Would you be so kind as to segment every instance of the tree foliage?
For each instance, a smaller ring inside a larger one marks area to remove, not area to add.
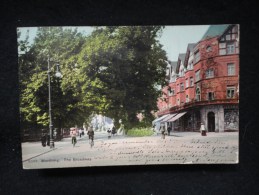
[[[58,127],[74,125],[78,122],[82,122],[85,113],[82,113],[82,108],[78,107],[80,100],[79,98],[74,96],[76,89],[71,87],[63,90],[61,86],[63,82],[66,82],[67,78],[67,73],[62,79],[58,79],[54,76],[55,72],[55,64],[58,63],[61,65],[61,69],[66,73],[74,55],[79,52],[84,42],[84,38],[77,30],[65,29],[58,27],[52,27],[48,28],[44,27],[39,27],[37,33],[37,35],[32,45],[26,48],[28,51],[19,56],[19,62],[21,90],[20,102],[21,106],[21,123],[45,127],[49,124],[48,115],[48,79],[47,75],[48,63],[48,56],[50,57],[51,73],[51,90],[53,121],[57,128]]]
[[[89,116],[93,114],[101,114],[113,118],[116,126],[118,127],[120,119],[125,124],[125,128],[130,128],[137,124],[137,113],[141,113],[145,116],[145,120],[148,124],[152,119],[151,111],[156,110],[156,103],[159,92],[155,86],[164,84],[164,79],[166,63],[166,54],[158,40],[158,37],[163,28],[159,26],[127,26],[111,27],[99,27],[94,30],[90,36],[86,37],[74,30],[68,28],[56,27],[46,27],[38,28],[37,35],[32,45],[28,46],[28,39],[17,44],[26,52],[19,56],[19,62],[21,86],[21,110],[22,122],[24,123],[48,126],[48,87],[47,76],[48,54],[50,57],[50,62],[52,66],[51,76],[52,110],[54,124],[59,127],[70,126],[88,121]],[[54,63],[59,63],[63,77],[60,79],[54,78],[55,70]]]
[[[158,84],[163,84],[166,64],[166,54],[161,45],[156,39],[161,28],[156,26],[136,26],[132,27],[109,27],[98,29],[88,39],[78,57],[78,62],[80,65],[83,90],[85,101],[92,105],[95,111],[110,117],[114,119],[116,126],[121,118],[127,129],[137,123],[136,113],[143,113],[146,119],[152,119],[151,111],[156,109],[156,100],[158,92],[154,86]]]

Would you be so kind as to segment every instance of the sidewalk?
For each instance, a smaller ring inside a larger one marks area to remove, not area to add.
[[[36,156],[40,156],[41,155],[52,151],[58,148],[54,148],[52,149],[48,146],[44,147],[42,146],[40,141],[38,142],[26,142],[22,143],[22,161],[25,161],[30,159]]]
[[[60,141],[53,142],[55,143],[55,147],[54,148],[50,148],[50,146],[43,147],[41,143],[41,141],[35,142],[24,142],[20,145],[22,145],[22,161],[26,161],[31,159],[32,158],[42,155],[60,148],[61,147],[67,144],[71,144],[71,137],[68,137],[64,138]],[[85,136],[81,138],[77,137],[77,141],[81,142],[82,141],[86,140],[87,137]]]
[[[69,137],[67,138],[63,138],[61,141],[55,142],[55,148],[51,149],[50,150],[50,146],[42,147],[40,140],[39,142],[26,142],[22,143],[22,161],[27,161],[31,159],[32,158],[45,154],[66,146],[67,145],[71,145],[71,138]],[[179,138],[182,140],[188,139],[191,137],[201,137],[201,133],[199,132],[182,132],[174,131],[170,133],[170,136],[166,135],[166,138]],[[214,132],[208,132],[207,135],[208,139],[210,137],[226,137],[230,135],[238,135],[238,132],[222,132],[218,133]],[[108,140],[107,137],[106,132],[97,132],[96,135],[97,140]],[[81,143],[88,140],[88,136],[84,136],[81,138],[77,137],[78,142]],[[133,137],[121,136],[116,136],[109,140],[120,139],[124,139],[131,138]],[[151,137],[157,137],[162,136],[160,132],[157,136],[155,132]]]

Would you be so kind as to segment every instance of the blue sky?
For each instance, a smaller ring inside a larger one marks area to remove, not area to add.
[[[172,61],[177,61],[179,53],[185,53],[187,48],[188,43],[195,43],[199,41],[207,30],[209,26],[210,25],[187,25],[185,26],[166,26],[163,30],[161,37],[159,38],[160,42],[163,46],[163,48],[167,53],[168,59]],[[28,40],[32,43],[34,38],[35,38],[37,30],[37,27],[23,27],[18,29],[22,30],[21,31],[21,39],[25,39],[27,30],[29,30],[29,34],[30,40]],[[78,31],[81,32],[86,35],[90,34],[93,30],[93,27],[78,27]],[[65,27],[68,28],[76,28],[74,27]]]

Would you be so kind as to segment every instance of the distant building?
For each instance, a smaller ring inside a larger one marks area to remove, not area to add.
[[[239,25],[211,25],[200,41],[197,43],[188,44],[187,49],[185,54],[179,54],[178,62],[170,62],[170,66],[167,67],[167,73],[166,78],[168,82],[167,86],[163,87],[162,94],[157,103],[159,110],[157,114],[161,118],[156,120],[157,122],[172,126],[173,130],[186,131],[199,131],[201,123],[205,124],[205,129],[211,132],[237,131],[239,127],[239,112],[238,108],[239,90]]]

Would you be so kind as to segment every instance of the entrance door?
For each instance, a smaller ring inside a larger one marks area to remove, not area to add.
[[[214,112],[209,112],[208,115],[208,131],[211,132],[215,132],[215,116]]]

